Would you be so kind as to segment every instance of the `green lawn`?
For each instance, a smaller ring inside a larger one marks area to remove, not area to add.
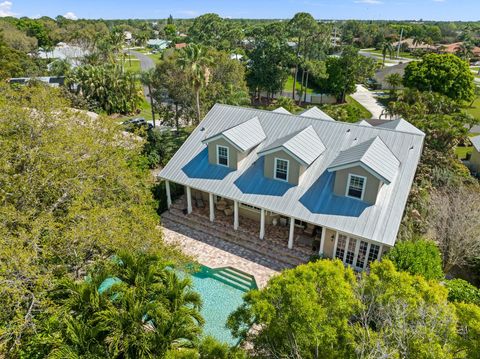
[[[480,97],[478,97],[474,102],[472,106],[465,109],[465,111],[478,119],[480,119]]]
[[[293,76],[290,75],[287,80],[287,81],[284,86],[284,91],[286,91],[291,92],[293,87]],[[297,81],[296,84],[296,91],[300,91],[301,87],[299,81]],[[314,91],[314,89],[309,87],[307,89],[307,94],[312,94]]]
[[[360,114],[360,118],[365,119],[370,119],[372,116],[372,114],[364,107],[358,102],[356,100],[349,96],[347,96],[346,101],[347,103],[356,108],[357,108]]]
[[[125,63],[124,67],[126,71],[135,72],[141,72],[141,64],[139,60],[135,58],[135,61],[133,58],[130,62],[128,59],[125,61]]]
[[[399,55],[400,57],[414,59],[418,59],[418,57],[413,56],[411,53],[407,52],[400,52]],[[363,51],[378,55],[381,57],[383,57],[382,51],[374,49],[375,50],[369,49],[371,50],[361,50]],[[390,57],[387,53],[386,59],[390,59]],[[394,57],[395,57],[397,53],[395,50]]]

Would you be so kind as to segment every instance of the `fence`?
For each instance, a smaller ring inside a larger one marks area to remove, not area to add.
[[[302,95],[302,102],[314,104],[334,104],[338,101],[335,96],[327,94],[312,94]],[[292,98],[292,91],[282,91],[273,95],[274,98],[285,97]],[[298,101],[300,97],[298,93],[295,96],[295,100]],[[261,95],[266,97],[266,93],[262,93]]]

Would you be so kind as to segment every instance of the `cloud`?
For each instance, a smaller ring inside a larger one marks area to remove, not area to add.
[[[355,3],[366,4],[373,5],[382,4],[383,2],[379,0],[356,0],[354,1]]]
[[[4,2],[0,2],[0,17],[14,16],[16,15],[15,13],[11,11],[13,4],[11,1],[2,1]]]
[[[181,16],[194,17],[198,16],[198,12],[194,10],[181,10],[176,12]]]
[[[74,20],[77,20],[78,18],[74,12],[68,12],[63,15],[66,19]]]

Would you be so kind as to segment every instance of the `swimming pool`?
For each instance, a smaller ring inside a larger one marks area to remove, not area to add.
[[[202,296],[203,305],[201,311],[202,316],[205,320],[204,331],[204,335],[209,335],[220,341],[225,342],[231,345],[235,345],[238,341],[232,337],[229,330],[225,326],[229,315],[243,303],[242,297],[248,290],[257,288],[254,278],[247,274],[230,267],[212,269],[201,265],[201,271],[192,274],[193,288]]]

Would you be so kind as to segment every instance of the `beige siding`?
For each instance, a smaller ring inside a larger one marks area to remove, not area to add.
[[[375,177],[361,167],[358,166],[356,167],[336,171],[335,176],[334,190],[335,194],[341,196],[345,196],[346,192],[348,177],[349,174],[357,175],[361,176],[366,177],[366,187],[363,200],[368,203],[375,204],[380,185],[381,182]]]
[[[216,140],[208,143],[208,155],[209,163],[212,164],[217,165],[217,145],[223,146],[229,148],[229,167],[236,170],[238,163],[239,159],[238,152],[232,145],[223,138],[220,138]]]
[[[477,173],[480,169],[480,154],[474,147],[471,155],[470,162],[472,170],[477,171]]]
[[[275,152],[265,155],[264,164],[264,175],[265,177],[274,179],[275,163],[275,158],[277,158],[289,161],[288,174],[288,182],[294,185],[298,185],[300,174],[304,171],[300,169],[302,166],[291,156],[281,149]]]

